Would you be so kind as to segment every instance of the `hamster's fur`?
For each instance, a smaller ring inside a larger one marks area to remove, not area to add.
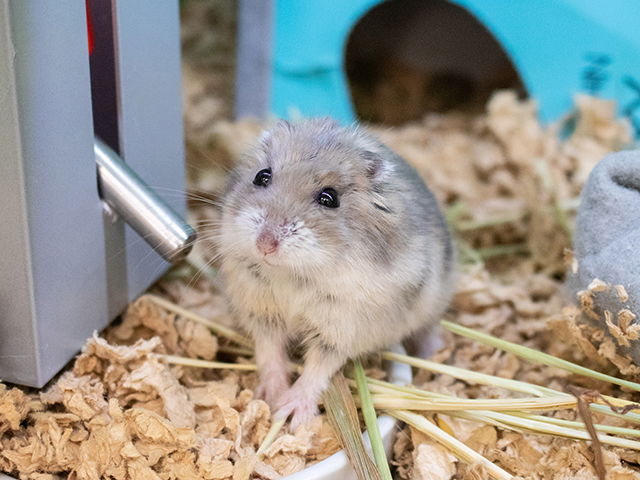
[[[256,148],[231,172],[224,196],[218,243],[222,273],[229,302],[238,320],[253,338],[261,383],[259,392],[282,418],[293,413],[292,426],[308,421],[317,412],[317,401],[335,372],[349,359],[379,350],[434,326],[447,306],[453,287],[455,258],[451,238],[435,198],[414,169],[375,138],[356,127],[342,127],[327,118],[294,123],[282,122],[263,134]],[[301,345],[305,352],[303,373],[291,386],[288,347]]]

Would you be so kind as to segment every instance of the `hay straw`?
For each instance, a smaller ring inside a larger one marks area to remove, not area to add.
[[[520,412],[510,412],[510,415],[553,424],[570,428],[584,429],[585,425],[583,422],[566,420],[558,418]],[[607,433],[624,436],[640,437],[640,430],[630,428],[599,424],[594,424],[594,426],[598,432]]]
[[[449,450],[459,459],[470,464],[481,464],[492,478],[499,480],[513,480],[513,476],[484,457],[419,414],[401,410],[386,410],[390,415],[410,425],[429,436]]]
[[[253,344],[251,340],[238,333],[232,329],[220,324],[204,318],[176,304],[158,296],[151,294],[147,294],[144,296],[157,305],[176,314],[188,319],[204,325],[217,334],[233,341],[238,344],[249,348],[253,348]]]
[[[451,403],[460,403],[460,410],[444,410],[448,415],[457,416],[471,420],[481,421],[505,428],[512,429],[519,431],[526,427],[530,433],[532,424],[519,423],[517,419],[512,419],[508,422],[504,421],[505,417],[496,417],[491,413],[505,410],[502,414],[574,429],[587,430],[583,422],[565,420],[522,412],[514,408],[510,410],[509,406],[514,406],[511,402],[524,399],[491,399],[494,404],[491,411],[477,410],[471,410],[463,403],[468,402],[477,402],[479,399],[461,399],[448,395],[428,391],[412,386],[402,387],[380,380],[368,379],[371,391],[389,394],[397,392],[396,397],[398,404],[403,399],[408,399],[406,409],[410,408],[412,400],[424,398],[431,399],[449,399]],[[593,425],[598,432],[629,436],[640,437],[640,430],[599,424]],[[575,401],[575,397],[564,395],[558,398]],[[610,408],[599,405],[591,405],[591,407],[602,407],[606,408],[606,413],[612,414]],[[576,433],[571,437],[579,440],[583,438],[581,433]],[[566,436],[568,430],[558,431],[559,435]],[[623,415],[615,415],[627,419],[628,414]],[[528,401],[540,401],[541,399],[535,398]],[[520,427],[514,429],[514,425]],[[636,448],[632,446],[628,448]]]
[[[388,360],[396,361],[434,372],[451,376],[470,383],[500,387],[509,390],[522,393],[526,393],[536,396],[558,396],[563,395],[569,398],[574,398],[571,394],[524,382],[471,371],[462,368],[444,365],[433,362],[391,352],[383,352],[382,357]],[[591,404],[590,409],[602,414],[623,419],[636,423],[640,423],[640,414],[631,411],[624,414],[617,413],[608,406],[604,400],[618,407],[624,407],[634,403],[625,400],[603,395],[599,404]],[[405,387],[414,395],[421,395],[417,388]]]
[[[275,440],[277,436],[281,430],[283,426],[286,421],[286,417],[281,419],[273,419],[271,426],[256,453],[260,458],[266,450]]]
[[[218,345],[218,352],[232,354],[240,356],[249,357],[253,356],[254,352],[250,349],[241,347],[236,347],[229,345]]]
[[[405,355],[387,351],[382,353],[382,358],[387,360],[401,362],[423,369],[437,373],[448,375],[461,380],[477,384],[495,386],[509,390],[532,395],[539,397],[559,394],[558,392],[549,388],[535,385],[529,383],[471,371],[463,368],[446,365]]]
[[[256,364],[248,364],[230,363],[209,361],[171,355],[158,354],[158,357],[162,359],[167,363],[171,364],[202,368],[217,369],[244,370],[252,371],[257,369]]]
[[[631,389],[631,390],[640,391],[640,384],[601,373],[573,363],[536,350],[503,340],[488,334],[476,331],[448,321],[442,320],[441,325],[448,330],[459,335],[478,341],[483,344],[497,348],[514,354],[527,360],[559,368],[566,371],[611,383]]]
[[[383,480],[390,480],[392,479],[381,435],[379,430],[377,418],[367,382],[366,376],[360,360],[354,361],[354,371],[356,379],[359,396],[361,410],[364,418],[367,431],[376,464]]]
[[[393,409],[414,410],[428,412],[446,412],[458,410],[527,411],[551,411],[575,408],[577,403],[575,397],[563,396],[536,398],[476,399],[453,398],[447,399],[414,399],[392,395],[377,394],[372,397],[374,405],[379,409]]]
[[[463,405],[467,402],[475,402],[475,399],[460,399],[446,395],[425,391],[425,395],[441,398],[450,398],[452,404],[459,402],[461,408],[457,409],[451,408],[448,403],[444,403],[444,409],[429,408],[428,410],[445,413],[449,415],[490,424],[515,431],[560,436],[580,440],[590,440],[589,435],[586,430],[584,423],[528,414],[519,411],[518,401],[523,399],[490,399],[495,403],[490,410],[473,410]],[[603,433],[610,433],[640,437],[640,431],[627,428],[596,424],[594,426],[599,433],[598,438],[601,442],[610,445],[636,450],[640,449],[640,442],[606,435],[599,435]],[[405,410],[414,410],[425,411],[420,404],[409,399],[397,398],[394,407]],[[379,385],[372,385],[373,389],[382,387]],[[368,380],[371,384],[381,381]],[[544,399],[531,399],[537,402]],[[375,394],[373,400],[377,407]],[[481,400],[481,402],[489,402],[489,400]],[[440,403],[434,400],[434,404]]]
[[[465,259],[463,263],[467,263],[469,261],[475,264],[483,263],[483,259],[477,251],[467,242],[461,239],[457,239],[456,243],[457,249],[460,253],[461,257]]]
[[[548,422],[506,414],[499,412],[482,412],[506,424],[512,424],[529,431],[533,433],[542,433],[576,439],[585,440],[590,440],[589,434],[585,431],[558,425],[554,425]],[[604,444],[637,450],[640,450],[640,442],[638,441],[616,437],[604,434],[598,434],[598,439]]]
[[[330,385],[323,396],[324,404],[329,420],[340,440],[349,458],[358,478],[362,480],[382,480],[380,473],[366,452],[362,438],[356,407],[347,382],[341,372],[334,376]]]
[[[597,404],[591,404],[590,406],[591,410],[605,415],[622,419],[633,423],[640,424],[640,414],[632,412],[627,412],[623,414],[613,411],[609,406]],[[604,398],[608,398],[605,395]]]
[[[493,227],[522,220],[527,215],[527,211],[519,211],[515,213],[509,213],[491,218],[479,220],[463,220],[459,221],[452,226],[459,232],[463,232],[481,229],[489,227]]]
[[[592,440],[585,428],[583,423],[579,428],[573,428],[547,421],[553,417],[542,417],[539,419],[534,419],[521,416],[514,412],[471,411],[461,410],[457,411],[445,412],[450,416],[462,418],[467,420],[476,421],[492,425],[507,430],[511,430],[516,432],[561,437],[577,440]],[[640,442],[623,438],[616,437],[609,435],[604,435],[598,430],[598,426],[594,425],[598,433],[598,438],[601,443],[636,450],[640,450]]]
[[[371,390],[384,393],[394,392],[405,397],[416,398],[457,398],[450,395],[443,394],[427,391],[414,386],[408,386],[402,387],[380,380],[372,379],[368,379]],[[582,422],[564,420],[538,415],[521,412],[510,411],[510,415],[520,416],[577,428],[586,428]],[[640,415],[629,412],[622,414],[614,412],[608,406],[591,404],[591,409],[599,413],[636,423],[640,422]],[[640,430],[622,427],[616,427],[608,425],[596,424],[596,429],[605,433],[617,434],[627,436],[635,436],[640,437]],[[613,397],[603,396],[608,400]]]

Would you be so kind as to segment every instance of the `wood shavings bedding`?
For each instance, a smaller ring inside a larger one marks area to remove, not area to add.
[[[63,474],[75,479],[148,479],[171,478],[186,479],[275,478],[295,472],[332,454],[340,448],[331,429],[322,417],[292,434],[281,435],[267,450],[262,460],[253,459],[248,470],[244,460],[253,457],[271,425],[271,413],[266,403],[254,398],[255,373],[219,372],[166,365],[158,355],[164,353],[190,355],[211,359],[216,356],[217,340],[208,330],[199,331],[200,325],[164,312],[143,296],[129,307],[121,324],[105,331],[105,337],[118,340],[118,345],[96,335],[89,339],[70,370],[65,372],[44,392],[29,394],[0,385],[0,471],[20,474],[20,478],[34,478],[46,474]],[[202,293],[193,289],[195,299]]]

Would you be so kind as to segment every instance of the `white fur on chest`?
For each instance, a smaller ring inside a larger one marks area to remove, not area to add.
[[[297,276],[287,269],[265,265],[238,264],[229,273],[229,292],[234,298],[234,304],[243,306],[246,327],[256,334],[262,326],[263,317],[277,317],[286,336],[292,340],[303,337],[312,332],[324,342],[335,347],[357,351],[368,351],[370,346],[386,342],[390,336],[398,335],[398,341],[403,335],[402,328],[397,324],[399,316],[406,316],[407,312],[399,308],[398,296],[409,277],[422,269],[421,263],[408,257],[396,263],[398,270],[388,271],[379,266],[364,262],[351,265],[345,264],[325,272],[314,273],[313,277]]]

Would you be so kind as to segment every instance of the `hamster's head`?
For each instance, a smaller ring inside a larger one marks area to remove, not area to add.
[[[263,133],[257,145],[230,174],[223,201],[223,210],[218,244],[222,258],[246,259],[275,268],[288,268],[298,273],[321,270],[338,262],[353,263],[377,255],[384,255],[391,237],[396,236],[399,228],[388,186],[395,167],[389,160],[389,151],[376,140],[356,128],[342,127],[327,118],[296,123],[280,122],[272,129]]]

